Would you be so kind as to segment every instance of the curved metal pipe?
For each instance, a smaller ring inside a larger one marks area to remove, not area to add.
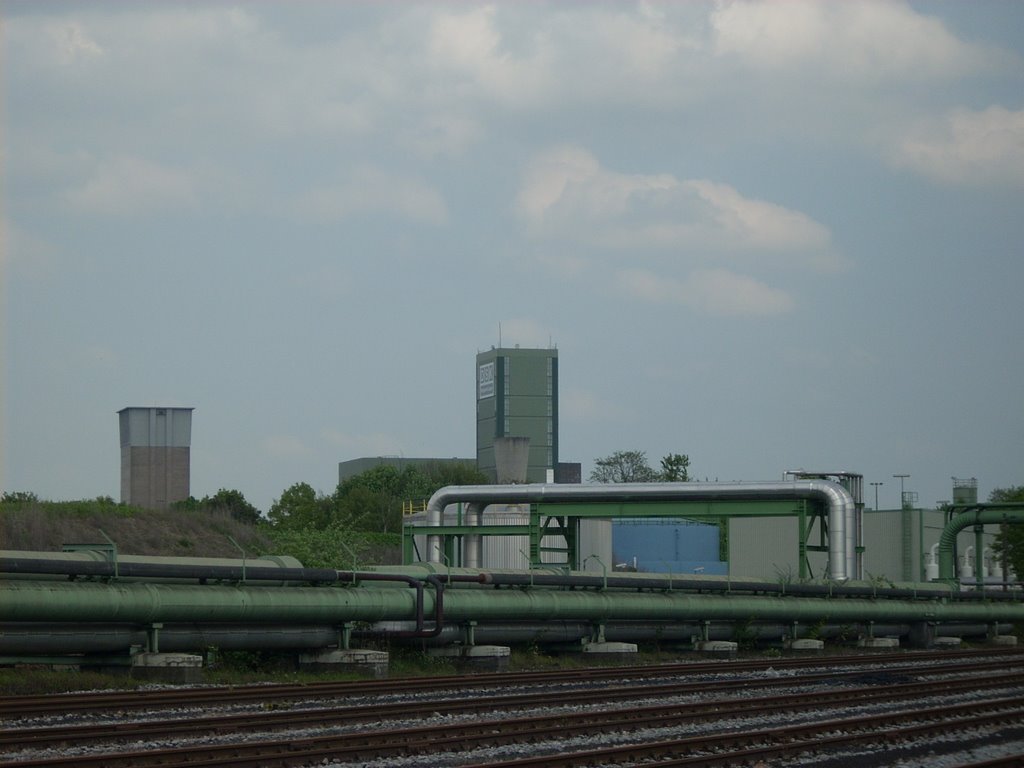
[[[674,501],[809,500],[824,504],[828,511],[829,543],[829,574],[833,580],[844,581],[856,574],[857,519],[854,497],[839,484],[821,478],[781,482],[743,483],[636,483],[583,485],[555,484],[448,486],[436,491],[427,504],[427,550],[429,562],[441,562],[441,536],[429,534],[429,528],[441,526],[444,507],[459,502],[474,502],[482,505],[575,502]]]
[[[962,512],[951,519],[944,528],[940,536],[938,544],[939,580],[950,581],[955,581],[955,565],[953,553],[954,547],[958,533],[968,527],[978,525],[1007,523],[1012,524],[1019,524],[1024,523],[1024,510],[1018,509],[979,508]]]

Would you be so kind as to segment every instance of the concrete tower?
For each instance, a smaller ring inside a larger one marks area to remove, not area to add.
[[[120,410],[121,480],[121,502],[149,509],[166,509],[174,502],[186,499],[190,496],[190,445],[192,408],[131,407]]]
[[[502,438],[528,438],[526,483],[546,483],[558,465],[558,362],[557,349],[522,349],[518,348],[493,348],[476,356],[477,402],[477,467],[493,481],[497,481],[498,471],[495,443]]]

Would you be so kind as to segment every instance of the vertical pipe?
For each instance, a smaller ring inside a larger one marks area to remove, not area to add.
[[[467,568],[482,568],[482,538],[480,534],[466,534],[463,539],[463,566]],[[482,524],[484,506],[476,502],[469,502],[466,506],[466,510],[464,522],[467,527],[475,527]]]
[[[984,588],[984,542],[983,533],[984,529],[982,525],[977,525],[974,527],[975,539],[975,573],[977,588],[980,590]]]

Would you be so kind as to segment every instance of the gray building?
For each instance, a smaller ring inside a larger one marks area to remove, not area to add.
[[[453,464],[465,465],[475,469],[476,463],[473,458],[409,458],[398,456],[379,456],[377,457],[363,457],[346,461],[339,463],[339,483],[343,482],[349,478],[379,466],[389,466],[401,471],[408,467],[414,467],[425,470],[432,467]]]
[[[190,449],[192,408],[164,407],[130,407],[119,410],[121,458],[121,502],[149,509],[166,509],[174,502],[186,499],[190,496]]]
[[[497,480],[497,461],[495,445],[502,438],[525,438],[529,440],[526,483],[542,483],[552,479],[558,464],[558,349],[524,349],[516,348],[494,348],[476,355],[477,429],[477,467],[493,481]]]

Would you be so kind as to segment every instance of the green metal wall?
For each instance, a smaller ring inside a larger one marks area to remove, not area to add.
[[[530,441],[527,481],[533,483],[545,482],[548,471],[558,464],[558,358],[556,349],[496,348],[476,355],[477,416],[477,466],[493,480],[497,477],[493,442],[500,437],[529,437]]]

